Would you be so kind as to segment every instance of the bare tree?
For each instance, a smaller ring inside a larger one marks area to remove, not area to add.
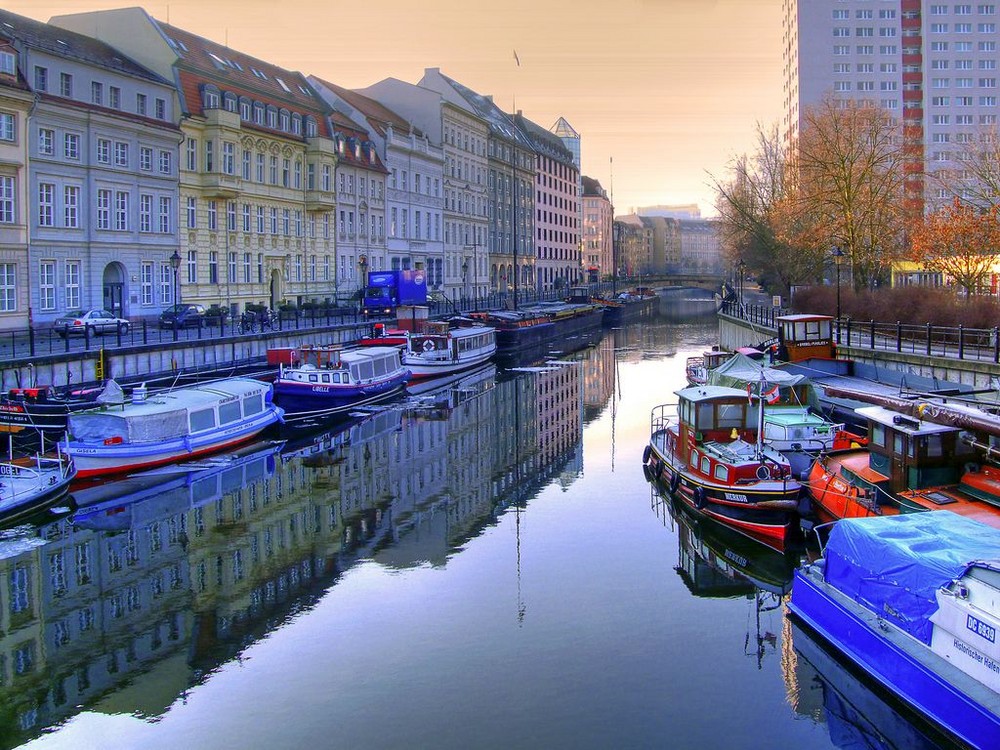
[[[795,147],[792,171],[796,176],[795,196],[797,212],[809,217],[807,226],[826,235],[828,244],[842,249],[850,263],[855,289],[863,288],[885,277],[890,263],[902,248],[905,222],[904,181],[905,152],[901,146],[902,132],[888,113],[877,108],[828,98],[816,106],[804,111],[799,140]]]
[[[997,261],[997,251],[1000,245],[1000,206],[995,205],[986,211],[962,202],[956,196],[950,206],[945,209],[929,214],[913,229],[911,236],[915,257],[930,269],[938,271],[952,279],[964,289],[967,297],[984,287]]]

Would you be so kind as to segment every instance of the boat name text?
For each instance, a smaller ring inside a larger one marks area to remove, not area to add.
[[[732,502],[736,502],[740,503],[749,504],[749,500],[746,495],[741,493],[737,493],[725,492],[725,499]]]

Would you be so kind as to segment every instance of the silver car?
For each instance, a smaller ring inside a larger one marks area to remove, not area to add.
[[[53,323],[53,328],[56,333],[63,337],[70,335],[82,335],[86,332],[90,335],[120,332],[125,335],[131,326],[127,319],[119,318],[105,309],[73,310],[56,319]]]

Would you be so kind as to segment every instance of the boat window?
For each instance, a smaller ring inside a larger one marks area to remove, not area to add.
[[[314,383],[318,382],[318,376],[315,374],[311,374],[309,375],[308,376],[308,381]]]
[[[871,423],[871,431],[870,444],[886,448],[886,430],[884,425],[876,423]]]
[[[718,411],[718,419],[717,426],[721,428],[743,427],[744,423],[744,408],[743,404],[719,404]]]
[[[711,476],[711,459],[707,456],[703,456],[701,460],[701,471],[706,475]]]
[[[214,410],[210,408],[191,412],[190,417],[190,426],[191,432],[197,432],[215,427],[216,426]]]
[[[697,405],[696,428],[701,431],[715,429],[714,418],[714,405],[711,402],[707,403],[702,403]]]
[[[374,375],[377,377],[384,376],[387,371],[387,359],[383,357],[373,361]]]
[[[369,380],[373,378],[374,374],[374,370],[372,362],[359,362],[358,369],[360,379],[365,380]]]
[[[221,425],[229,424],[240,420],[242,415],[239,401],[222,404],[219,408],[219,420]]]
[[[352,380],[356,383],[360,381],[360,370],[359,365],[355,364],[350,366],[350,373]]]
[[[893,453],[896,455],[903,455],[905,448],[905,434],[898,432],[893,432]]]
[[[324,373],[321,378],[322,382],[325,383],[329,383],[331,382],[329,374]]]
[[[340,383],[342,382],[341,375],[341,373],[333,373],[331,376],[331,382],[335,384]]]
[[[699,459],[699,455],[696,451],[692,451],[689,461],[690,466],[697,469]]]
[[[728,483],[728,467],[722,464],[716,464],[714,472],[714,476],[717,480]]]
[[[261,394],[254,394],[243,398],[242,403],[244,416],[249,416],[260,413],[263,409],[262,398]]]
[[[924,454],[928,457],[940,457],[944,455],[942,435],[930,435],[924,437],[921,441],[925,441],[924,450]]]

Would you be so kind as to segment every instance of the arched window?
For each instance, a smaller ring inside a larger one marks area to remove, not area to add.
[[[272,105],[268,105],[266,110],[267,116],[266,126],[272,129],[277,129],[278,108]]]
[[[317,122],[313,116],[310,115],[305,118],[305,134],[309,139],[317,136],[318,129]]]
[[[223,105],[226,110],[230,112],[237,112],[237,99],[236,95],[230,92],[226,92],[223,96]]]
[[[221,97],[220,89],[212,84],[203,84],[202,91],[203,109],[215,109],[220,107]]]
[[[279,112],[279,129],[284,132],[290,132],[290,112],[286,109],[282,108]]]
[[[265,105],[259,102],[254,102],[253,107],[253,122],[258,125],[264,125],[265,119]]]
[[[302,132],[302,117],[297,113],[293,113],[291,117],[291,132],[295,135],[300,135]]]
[[[247,97],[240,97],[239,104],[240,118],[244,121],[250,121],[252,112],[252,101]]]

